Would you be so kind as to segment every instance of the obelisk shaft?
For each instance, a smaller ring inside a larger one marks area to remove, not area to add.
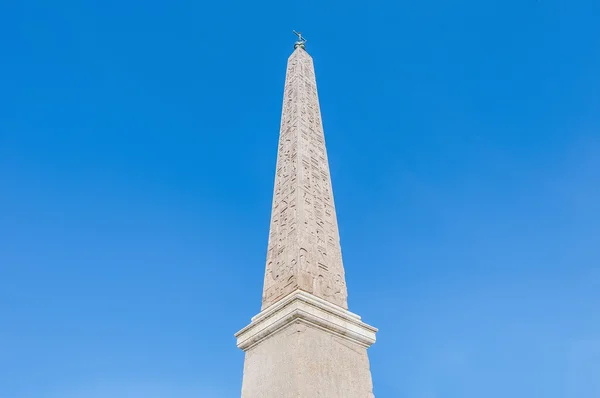
[[[296,289],[310,293],[343,308],[347,309],[347,294],[338,228],[314,70],[312,59],[302,46],[297,47],[288,59],[277,161],[275,182],[263,295],[262,308],[267,308]]]
[[[305,39],[297,32],[299,39],[292,54],[288,60],[277,161],[267,259],[261,312],[252,318],[251,323],[236,334],[237,346],[245,352],[242,398],[374,398],[370,367],[367,349],[375,342],[377,329],[363,322],[359,316],[347,310],[347,295],[338,228],[312,59],[305,50]]]

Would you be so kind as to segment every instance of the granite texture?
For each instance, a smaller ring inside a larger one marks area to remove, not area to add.
[[[337,221],[322,123],[312,57],[302,48],[298,46],[288,59],[275,179],[262,305],[263,310],[296,289],[301,289],[347,309],[347,293]]]
[[[374,398],[367,348],[375,342],[377,329],[364,323],[359,316],[348,311],[346,286],[339,234],[312,59],[302,46],[297,46],[288,60],[281,125],[261,312],[251,319],[251,323],[236,334],[237,346],[245,352],[242,398]]]

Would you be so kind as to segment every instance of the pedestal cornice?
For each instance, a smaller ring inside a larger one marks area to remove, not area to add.
[[[274,334],[295,323],[304,323],[360,345],[367,348],[375,342],[377,329],[361,321],[361,317],[336,305],[330,303],[312,294],[300,290],[296,290],[253,317],[250,324],[235,334],[238,348],[247,351]]]

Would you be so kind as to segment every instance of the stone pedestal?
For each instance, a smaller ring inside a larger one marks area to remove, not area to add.
[[[255,316],[250,324],[235,335],[238,347],[245,351],[245,360],[242,393],[242,398],[373,398],[371,376],[367,348],[375,342],[376,329],[362,322],[359,316],[306,292],[297,290]]]

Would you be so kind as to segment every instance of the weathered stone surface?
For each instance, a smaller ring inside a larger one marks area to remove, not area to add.
[[[374,398],[367,349],[375,340],[376,329],[361,322],[359,316],[308,293],[297,290],[255,317],[250,325],[236,334],[238,346],[246,351],[242,392],[242,398],[311,398],[315,397],[334,398]]]
[[[312,58],[304,49],[298,46],[288,60],[277,161],[275,183],[264,285],[262,308],[266,308],[296,289],[305,291],[347,309],[347,292],[335,209]]]
[[[252,318],[251,323],[236,334],[237,346],[245,352],[242,398],[374,398],[367,348],[375,342],[376,329],[362,322],[359,316],[348,311],[345,278],[336,216],[312,60],[302,45],[297,45],[288,61],[276,171],[275,183],[261,313]]]

